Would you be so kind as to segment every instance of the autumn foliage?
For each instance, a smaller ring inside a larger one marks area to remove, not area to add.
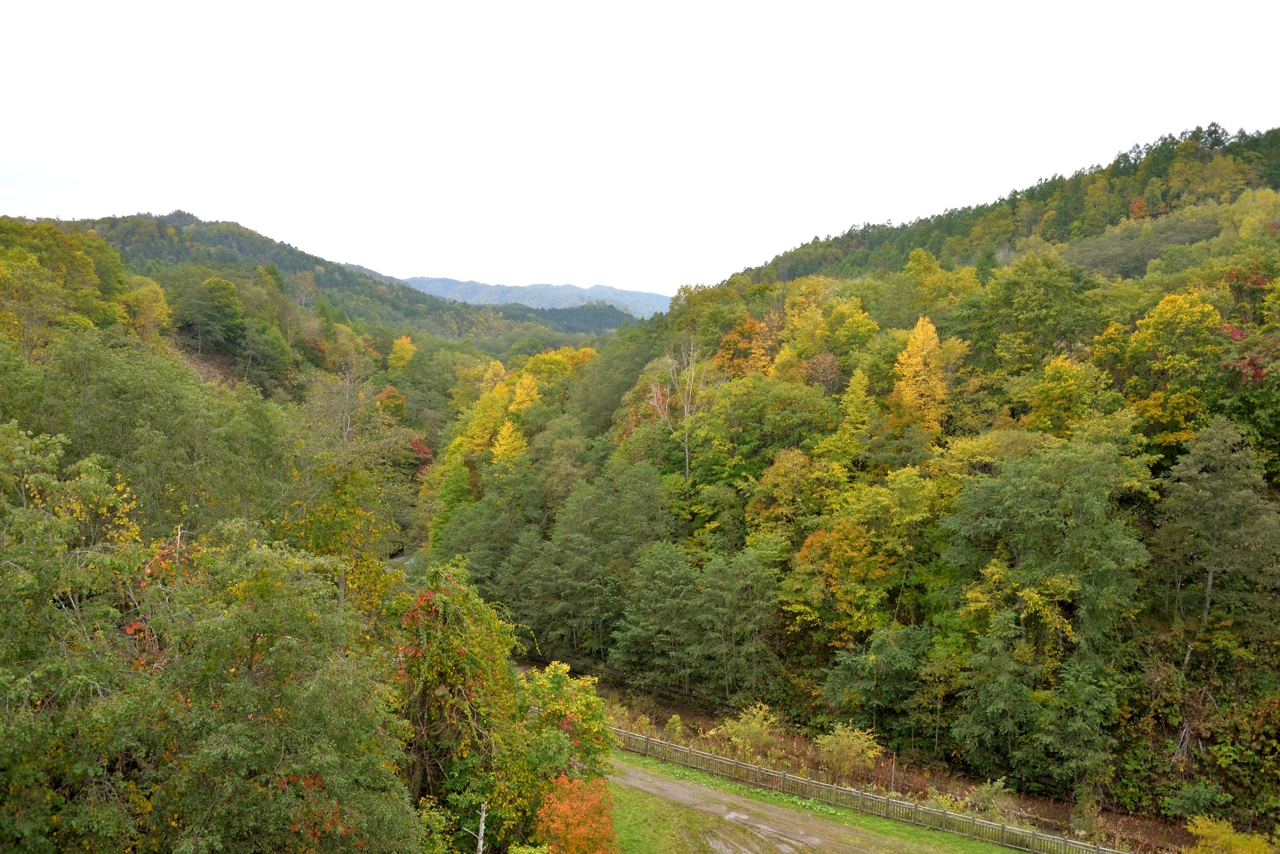
[[[1197,825],[1204,851],[1280,826],[1280,127],[1257,136],[1208,127],[1122,154],[1111,166],[1047,180],[991,204],[815,240],[713,286],[684,287],[663,315],[624,324],[603,305],[551,311],[447,302],[269,240],[232,223],[205,223],[186,213],[50,223],[0,219],[0,850],[456,851],[544,842],[553,851],[616,851],[602,773],[612,747],[603,704],[586,672],[601,672],[634,693],[746,714],[725,731],[738,748],[768,758],[774,724],[820,731],[827,770],[854,767],[882,748],[904,764],[949,768],[1020,792],[1075,799],[1082,831],[1098,805]],[[513,654],[548,664],[521,673]]]
[[[613,829],[612,798],[603,779],[588,781],[571,779],[562,774],[554,783],[537,813],[537,832],[553,854],[615,854],[620,850],[618,839]]]

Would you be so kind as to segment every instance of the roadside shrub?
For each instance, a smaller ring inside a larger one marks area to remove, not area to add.
[[[761,702],[742,710],[737,718],[726,721],[712,733],[727,739],[732,750],[738,758],[745,761],[766,763],[783,754],[779,745],[779,720],[768,706]]]
[[[1188,822],[1187,828],[1197,839],[1196,847],[1189,850],[1188,854],[1274,854],[1275,848],[1265,836],[1236,831],[1229,822],[1204,816],[1195,816]]]
[[[1200,780],[1193,784],[1184,785],[1177,793],[1163,800],[1162,807],[1166,815],[1177,818],[1190,818],[1194,816],[1203,816],[1216,814],[1220,809],[1230,804],[1232,797],[1224,792],[1221,786]]]
[[[1003,818],[1011,802],[1011,792],[1007,789],[1005,778],[1001,777],[995,781],[989,780],[984,783],[974,786],[967,795],[966,800],[971,809],[979,812],[988,818],[995,819]]]
[[[831,732],[818,737],[816,744],[828,769],[835,775],[841,777],[849,777],[856,773],[869,771],[875,767],[876,760],[882,755],[883,749],[876,743],[873,731],[852,728],[845,724],[839,722]]]

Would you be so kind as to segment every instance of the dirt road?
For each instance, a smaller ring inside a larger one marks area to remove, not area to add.
[[[904,828],[906,835],[920,837],[915,840],[852,827],[805,812],[763,803],[693,783],[658,775],[624,761],[615,761],[611,780],[716,817],[750,831],[750,835],[733,833],[734,839],[710,830],[706,841],[712,850],[726,854],[764,854],[768,852],[826,852],[830,854],[931,854],[941,851],[979,851],[994,850],[984,845],[947,834]]]

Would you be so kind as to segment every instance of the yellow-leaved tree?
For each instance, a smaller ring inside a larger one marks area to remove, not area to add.
[[[935,326],[928,317],[920,317],[909,337],[905,348],[898,356],[894,369],[897,380],[888,400],[896,427],[914,423],[924,432],[935,438],[940,435],[949,410],[948,369],[964,354],[964,345],[957,341],[940,342]]]
[[[1217,370],[1225,352],[1222,316],[1209,300],[1210,292],[1188,292],[1168,295],[1136,324],[1134,331],[1126,337],[1118,324],[1109,325],[1094,341],[1094,361],[1111,371],[1130,406],[1147,421],[1156,445],[1171,448],[1192,438],[1196,430],[1207,423],[1209,416],[1207,401],[1214,397],[1224,376]]]
[[[858,370],[853,373],[841,398],[840,407],[842,419],[837,430],[819,442],[816,449],[819,454],[844,466],[852,465],[866,448],[867,438],[866,433],[873,420],[879,413],[875,399],[869,394],[869,381],[864,371]]]
[[[510,421],[506,421],[499,430],[491,449],[494,462],[508,461],[513,460],[521,455],[527,448],[527,442],[514,423]]]
[[[957,298],[978,291],[979,285],[976,270],[970,266],[953,271],[944,270],[935,257],[925,249],[915,249],[911,253],[903,271],[915,284],[915,294],[912,303],[918,310],[934,310],[948,303],[953,303]]]
[[[1060,437],[1067,436],[1075,425],[1101,413],[1108,413],[1118,409],[1123,402],[1122,398],[1108,387],[1109,378],[1093,364],[1076,362],[1066,356],[1058,355],[1040,373],[1023,375],[1010,381],[1009,388],[1012,397],[1028,405],[1029,411],[1022,417],[1022,424],[1028,429],[1047,433]]]
[[[393,344],[391,352],[387,355],[387,363],[390,368],[403,371],[408,365],[418,350],[413,344],[408,335],[399,337]]]

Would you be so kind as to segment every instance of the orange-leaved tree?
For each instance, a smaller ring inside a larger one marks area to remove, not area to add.
[[[603,779],[589,781],[572,779],[563,774],[554,783],[550,792],[545,796],[537,814],[537,832],[552,854],[617,854],[620,849],[612,818],[612,798]]]

